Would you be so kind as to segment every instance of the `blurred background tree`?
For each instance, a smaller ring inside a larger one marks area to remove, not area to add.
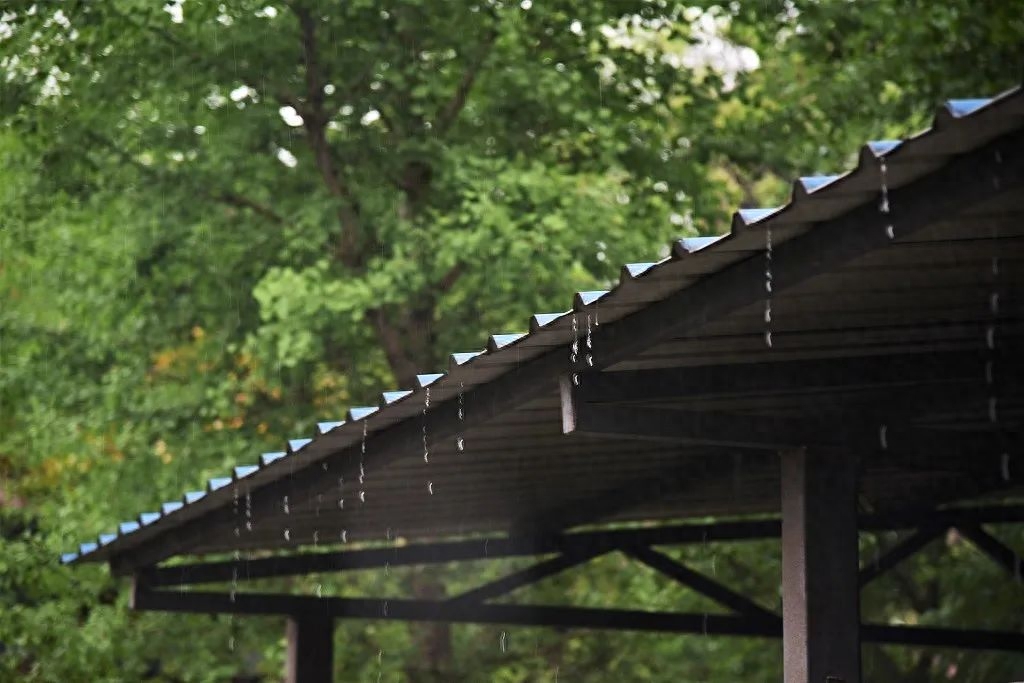
[[[573,290],[602,288],[625,262],[658,258],[671,238],[725,231],[733,208],[785,202],[793,177],[846,169],[867,139],[901,137],[921,128],[943,98],[987,96],[1019,83],[1024,59],[1024,15],[1020,2],[961,0],[674,3],[651,1],[309,1],[36,2],[10,0],[0,7],[0,539],[0,677],[22,680],[275,680],[284,656],[280,622],[130,613],[121,586],[100,568],[60,569],[54,558],[114,520],[127,519],[345,410],[443,365],[447,352],[478,347],[488,332],[516,331],[534,311],[563,310]],[[756,641],[635,635],[348,623],[339,627],[339,680],[770,680],[779,678],[779,648]],[[996,592],[984,559],[954,539],[865,593],[865,610],[871,617],[1023,627],[1024,603]],[[610,558],[532,589],[547,599],[703,608],[699,600]],[[865,648],[868,672],[876,680],[1010,680],[1024,671],[1021,657]],[[769,545],[689,551],[688,560],[777,606],[778,556]],[[396,572],[333,585],[337,591],[436,590],[432,576]],[[474,575],[449,572],[453,586]]]

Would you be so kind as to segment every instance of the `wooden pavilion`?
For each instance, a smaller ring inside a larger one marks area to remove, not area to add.
[[[107,562],[117,575],[133,576],[134,609],[288,616],[290,682],[331,681],[333,625],[338,618],[490,623],[782,638],[786,683],[860,682],[860,644],[866,642],[1024,651],[1024,632],[861,623],[859,597],[861,588],[953,527],[1007,570],[1007,591],[1021,590],[1021,556],[986,530],[986,525],[1024,522],[1022,454],[1024,291],[1024,93],[1020,87],[990,100],[951,101],[939,110],[930,129],[908,140],[868,143],[854,171],[841,176],[801,178],[783,208],[741,210],[721,238],[680,239],[662,261],[627,265],[613,290],[577,293],[571,311],[533,316],[528,334],[494,334],[483,351],[453,354],[448,372],[420,376],[417,388],[385,393],[379,406],[352,408],[344,421],[321,423],[317,432],[151,512],[64,556],[65,563]],[[534,566],[446,600],[324,597],[179,588],[237,580],[516,556],[542,557]],[[492,601],[508,592],[610,552],[621,552],[725,606],[724,614],[528,605]],[[781,615],[659,552],[655,546],[779,537],[783,553]],[[858,533],[908,531],[887,553],[862,564],[858,554]],[[347,550],[344,543],[400,537],[407,544]],[[170,559],[201,555],[225,559],[169,563]]]

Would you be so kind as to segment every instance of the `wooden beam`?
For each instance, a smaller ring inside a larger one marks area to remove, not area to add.
[[[773,256],[774,290],[779,293],[892,243],[885,233],[886,223],[896,224],[901,240],[1024,181],[1024,132],[1016,131],[956,158],[928,176],[890,192],[891,213],[882,217],[873,201],[820,224],[799,237],[776,245]],[[601,325],[593,334],[596,369],[608,368],[684,331],[691,332],[738,309],[763,300],[763,260],[752,257],[703,278],[692,285],[615,322]],[[433,439],[449,439],[458,431],[472,428],[550,391],[567,364],[564,348],[557,348],[465,394],[465,420],[460,419],[454,400],[440,402],[421,420],[405,420],[372,435],[367,444],[369,456],[364,466],[371,472],[387,465],[391,460],[421,447],[424,426]],[[230,537],[234,524],[230,492],[213,492],[202,505],[215,506],[199,516],[180,524],[172,517],[157,522],[128,547],[112,546],[111,566],[116,573],[129,573],[190,549],[212,535]],[[314,494],[323,484],[319,464],[314,463],[264,485],[253,493],[254,514],[260,517],[273,511],[285,494],[297,500]],[[352,468],[359,445],[354,443],[330,455],[333,472]],[[1002,163],[991,163],[997,154]]]
[[[779,616],[706,576],[649,547],[643,546],[626,547],[623,552],[660,573],[734,611],[754,619],[761,619],[773,623],[782,624]]]
[[[333,657],[334,619],[325,611],[319,614],[314,610],[306,610],[302,616],[288,618],[286,630],[287,650],[285,683],[331,683],[333,679]]]
[[[582,402],[570,377],[563,377],[561,383],[563,430],[566,434],[659,441],[698,446],[717,446],[774,451],[830,441],[835,445],[834,433],[819,421],[801,419],[729,414],[704,411],[688,411],[642,406],[601,404]]]
[[[150,587],[229,582],[237,575],[239,580],[247,580],[379,568],[531,556],[562,552],[607,552],[631,545],[677,545],[698,543],[746,541],[779,538],[781,526],[779,519],[725,520],[703,524],[692,523],[653,527],[542,534],[531,536],[497,537],[393,547],[324,552],[314,552],[246,560],[242,563],[227,561],[165,566],[144,570],[137,575]],[[956,526],[977,523],[1024,523],[1024,506],[996,505],[944,510],[922,510],[861,517],[859,524],[861,531],[872,532],[917,528],[934,520],[937,525]]]
[[[597,556],[605,553],[604,549],[592,549],[586,552],[562,554],[490,582],[450,598],[448,602],[458,604],[480,603],[509,593],[521,587],[535,583],[587,562]]]
[[[864,566],[859,572],[859,584],[862,588],[874,580],[921,550],[944,533],[948,527],[936,526],[928,526],[917,530],[887,550],[885,554]]]
[[[957,530],[970,540],[975,546],[1003,568],[1016,582],[1021,583],[1024,579],[1024,559],[1014,550],[987,532],[978,524],[964,524],[956,526]]]
[[[815,683],[832,680],[854,683],[860,682],[860,631],[857,528],[857,459],[853,457],[823,457],[802,449],[782,453],[782,570],[784,683]]]
[[[990,359],[981,352],[961,351],[957,352],[880,355],[855,358],[776,361],[647,370],[579,373],[577,392],[583,401],[590,403],[649,402],[671,400],[830,392],[843,391],[889,390],[899,387],[927,387],[934,392],[937,386],[966,381],[984,382],[986,364]],[[1018,368],[1018,362],[1008,359],[997,361],[1001,381],[1019,374],[1011,371],[1009,363]]]
[[[335,619],[359,619],[430,622],[496,624],[569,628],[777,638],[781,636],[779,625],[742,616],[717,614],[693,614],[632,610],[497,604],[452,605],[448,603],[406,599],[322,598],[269,594],[237,593],[232,600],[231,594],[200,591],[152,591],[141,587],[133,593],[133,602],[139,610],[187,613],[254,615],[272,616],[291,615],[298,620],[312,613],[325,613]],[[1024,651],[1024,634],[981,630],[894,626],[866,624],[861,627],[864,641],[882,644],[901,644],[966,649]]]

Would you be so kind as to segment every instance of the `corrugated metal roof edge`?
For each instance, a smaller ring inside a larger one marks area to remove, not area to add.
[[[618,286],[611,290],[576,292],[571,310],[558,313],[538,313],[531,317],[528,332],[491,334],[484,350],[451,354],[448,372],[418,375],[416,388],[382,392],[380,405],[349,408],[347,420],[318,423],[314,437],[288,440],[287,451],[262,454],[257,465],[235,467],[232,476],[208,480],[205,490],[186,492],[181,500],[163,503],[159,512],[143,512],[136,520],[121,522],[116,534],[100,534],[95,542],[82,543],[76,551],[60,555],[62,564],[105,560],[117,549],[127,549],[142,531],[148,536],[158,534],[161,527],[171,528],[176,521],[184,521],[219,504],[219,498],[230,501],[226,494],[215,495],[220,491],[274,467],[279,467],[291,457],[336,435],[361,436],[369,427],[369,417],[411,400],[421,392],[449,377],[453,371],[480,358],[505,353],[537,334],[552,328],[572,314],[585,311],[617,292],[626,284],[651,279],[663,265],[710,251],[754,226],[764,226],[810,199],[822,198],[840,188],[843,182],[863,174],[877,172],[880,164],[899,161],[902,156],[913,156],[928,138],[948,132],[952,128],[966,125],[1004,106],[1010,115],[1024,115],[1024,88],[1018,86],[989,99],[948,100],[936,111],[931,127],[906,140],[870,141],[861,148],[857,166],[845,174],[802,177],[794,181],[790,202],[780,207],[741,209],[733,214],[730,232],[720,236],[680,238],[672,241],[669,256],[657,262],[631,263],[623,266]],[[323,455],[351,445],[355,439],[330,445]],[[371,431],[385,428],[394,422],[383,421]],[[943,156],[952,152],[941,149],[934,152],[933,156]],[[1014,104],[1021,109],[1015,113]]]

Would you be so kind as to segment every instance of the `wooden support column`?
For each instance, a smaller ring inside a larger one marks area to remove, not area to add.
[[[333,679],[333,656],[334,620],[327,614],[311,614],[307,613],[300,616],[292,616],[287,619],[287,638],[286,683],[331,683]]]
[[[849,455],[801,449],[781,452],[782,506],[782,566],[784,683],[860,683],[860,632],[857,521],[857,459]]]

